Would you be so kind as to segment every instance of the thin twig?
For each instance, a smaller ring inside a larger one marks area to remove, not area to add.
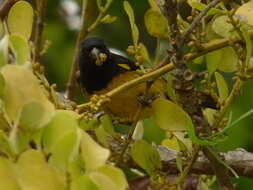
[[[78,67],[79,51],[79,47],[82,40],[86,37],[87,33],[87,23],[88,19],[87,18],[88,8],[89,0],[83,0],[82,11],[82,18],[81,29],[78,35],[75,47],[75,54],[73,58],[73,61],[71,70],[67,86],[67,96],[69,100],[73,100],[75,94],[76,78],[76,72]]]
[[[45,15],[47,0],[40,0],[37,9],[37,17],[35,29],[34,47],[34,54],[33,61],[35,62],[39,62],[41,50],[41,44],[43,29],[44,25]]]
[[[201,20],[207,13],[211,8],[215,7],[218,3],[222,1],[223,0],[213,0],[215,1],[211,1],[200,13],[193,21],[187,30],[181,37],[179,45],[180,44],[182,45],[187,37],[192,33],[194,29]]]

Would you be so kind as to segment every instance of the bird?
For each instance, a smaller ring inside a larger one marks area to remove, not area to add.
[[[94,95],[102,95],[129,81],[137,78],[141,76],[140,72],[138,72],[139,67],[135,63],[135,62],[126,57],[111,52],[101,37],[90,37],[81,42],[79,50],[79,58],[78,62],[79,76],[77,80],[83,90],[87,93],[88,97],[92,97]],[[156,79],[149,85],[146,83],[139,84],[125,91],[119,93],[112,97],[109,102],[105,103],[102,108],[107,114],[121,118],[127,119],[129,121],[133,121],[135,118],[137,110],[141,110],[138,119],[141,120],[145,119],[152,115],[151,105],[146,102],[157,97],[164,97],[164,81]]]

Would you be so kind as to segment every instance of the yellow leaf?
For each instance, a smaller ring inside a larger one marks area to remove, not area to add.
[[[253,26],[253,0],[252,0],[248,1],[249,2],[243,4],[242,6],[238,8],[235,14],[238,18],[250,25]]]
[[[9,12],[8,17],[8,27],[11,34],[17,34],[21,35],[26,39],[28,40],[30,37],[32,30],[33,26],[33,22],[34,14],[32,6],[26,1],[19,1],[13,5]]]
[[[221,74],[217,72],[215,72],[215,76],[218,90],[219,94],[219,98],[220,102],[224,101],[228,96],[229,91],[228,88],[227,84],[225,80]]]
[[[152,103],[152,107],[154,115],[154,117],[159,126],[163,129],[169,131],[186,131],[188,126],[188,118],[189,116],[187,114],[181,107],[174,103],[168,100],[162,98],[158,98]]]
[[[168,37],[168,24],[166,19],[162,16],[160,12],[153,9],[149,9],[145,14],[144,18],[145,22],[145,25],[149,34],[154,37],[159,38],[164,38]]]

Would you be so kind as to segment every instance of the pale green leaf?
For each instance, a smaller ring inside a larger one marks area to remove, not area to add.
[[[16,121],[19,119],[19,115],[23,105],[33,102],[38,102],[44,107],[45,113],[43,119],[44,123],[41,123],[41,126],[47,123],[51,118],[54,113],[54,107],[52,103],[48,100],[41,86],[39,81],[30,69],[26,67],[17,65],[7,65],[2,68],[1,72],[5,80],[5,84],[4,95],[3,99],[6,112],[8,116],[12,121]]]
[[[11,34],[18,34],[22,36],[26,39],[28,40],[30,38],[33,26],[33,22],[34,14],[32,6],[26,1],[17,1],[12,7],[9,12],[7,21],[8,23],[8,27]]]
[[[4,66],[4,65],[8,64],[8,46],[9,40],[7,35],[5,35],[0,41],[0,67]]]
[[[91,172],[89,175],[89,176],[93,183],[97,186],[99,190],[118,190],[117,187],[118,186],[114,183],[115,182],[111,180],[111,178],[106,175],[103,174],[103,173],[95,171],[96,172]]]
[[[21,187],[21,189],[29,189],[34,190],[32,189],[41,190],[49,189],[52,190],[64,190],[65,188],[65,183],[63,175],[60,175],[55,169],[55,168],[48,165],[42,153],[38,151],[33,150],[29,150],[25,152],[20,156],[16,165],[15,171],[17,176],[18,181]]]
[[[167,82],[167,93],[171,100],[174,100],[172,101],[176,102],[176,95],[175,91],[173,87],[173,77],[171,73],[168,73]]]
[[[238,67],[237,68],[238,62],[238,57],[235,51],[232,47],[226,47],[221,49],[222,51],[222,59],[218,65],[218,70],[222,71],[223,72],[233,72],[237,71]]]
[[[94,129],[98,142],[102,144],[104,147],[109,148],[110,144],[109,146],[108,138],[109,134],[107,133],[102,125],[101,124],[98,128]]]
[[[14,53],[14,54],[16,58],[17,63],[21,65],[25,64],[28,60],[29,62],[31,57],[30,54],[30,48],[27,40],[18,35],[11,35],[9,36],[10,46],[11,48]]]
[[[253,26],[253,0],[248,1],[247,3],[245,3],[237,9],[235,15],[243,21],[244,21],[248,24],[252,26]]]
[[[13,163],[12,163],[8,160],[6,158],[0,157],[0,187],[3,188],[5,189],[3,190],[20,190],[20,187],[16,178],[13,168]]]
[[[231,30],[233,29],[233,25],[230,23],[227,22],[230,20],[228,16],[224,15],[223,15],[218,17],[213,21],[212,26],[212,28],[215,33],[222,37],[228,38],[229,37],[232,35]]]
[[[132,139],[137,140],[141,140],[142,139],[144,134],[144,130],[143,121],[138,121],[135,128],[132,138]]]
[[[128,185],[126,178],[123,172],[118,168],[117,168],[109,165],[105,165],[101,167],[97,170],[101,173],[109,177],[113,181],[116,186],[117,190],[123,190],[127,189]]]
[[[4,94],[5,82],[5,80],[2,74],[0,72],[0,98],[2,98]]]
[[[135,23],[134,12],[131,6],[128,1],[124,1],[123,3],[124,9],[127,14],[129,18],[131,28],[132,32],[132,36],[135,47],[136,45],[136,48],[139,40],[139,31]]]
[[[60,140],[62,140],[65,136],[73,133],[77,133],[78,125],[78,124],[77,120],[78,116],[75,112],[71,111],[59,110],[47,125],[45,126],[42,137],[42,141],[45,148],[50,152],[54,152],[59,146],[58,144]]]
[[[85,175],[84,176],[80,176],[79,178],[72,180],[71,186],[70,190],[100,190],[92,181],[89,176]]]
[[[159,38],[164,38],[168,37],[168,25],[167,21],[159,11],[156,11],[152,9],[150,9],[145,13],[144,22],[145,20],[145,25],[149,34],[154,37]]]
[[[70,161],[70,157],[73,152],[75,147],[78,142],[77,141],[77,134],[76,132],[72,132],[67,134],[59,140],[58,141],[54,146],[54,149],[52,150],[50,160],[49,158],[49,163],[55,166],[65,172]]]
[[[143,140],[139,140],[132,145],[131,152],[132,157],[135,162],[147,172],[150,174],[152,174],[161,168],[161,163],[160,156],[155,147],[154,147]]]
[[[210,79],[215,71],[217,70],[219,64],[222,60],[223,56],[222,51],[223,53],[222,49],[218,49],[220,50],[213,51],[209,53],[206,54],[206,61],[208,73],[208,78]]]
[[[102,125],[106,132],[112,136],[115,136],[116,135],[112,121],[109,115],[104,115],[100,117],[100,120]]]
[[[84,161],[86,170],[89,171],[95,170],[106,163],[107,159],[109,158],[110,152],[109,150],[104,148],[98,144],[85,132],[82,133],[81,146],[81,154]]]
[[[180,151],[180,147],[179,143],[177,139],[174,135],[169,136],[171,137],[165,139],[162,141],[162,145],[174,150],[179,151]]]
[[[221,74],[217,72],[215,72],[215,77],[216,81],[219,94],[219,101],[222,102],[228,97],[229,92],[227,84],[225,80]]]
[[[46,115],[45,110],[42,104],[38,102],[31,102],[27,104],[26,104],[22,107],[20,115],[19,124],[21,128],[26,130],[29,129],[33,129],[41,127],[41,124],[46,123],[42,120],[46,117],[44,117],[45,113]]]
[[[154,115],[154,117],[159,126],[163,129],[169,131],[185,131],[187,130],[188,122],[188,116],[184,110],[181,107],[174,103],[168,100],[160,98],[158,98],[152,103],[152,107]]]

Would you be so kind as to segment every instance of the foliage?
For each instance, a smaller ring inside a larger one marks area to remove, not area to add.
[[[171,11],[177,13],[175,20],[167,18],[168,14],[162,3],[157,5],[157,1],[149,0],[149,6],[141,16],[146,28],[146,33],[157,41],[156,55],[150,54],[151,50],[142,40],[143,32],[137,21],[134,3],[124,0],[120,6],[124,9],[129,21],[129,32],[133,42],[127,47],[127,52],[134,57],[136,64],[140,66],[144,82],[153,80],[164,75],[166,86],[166,95],[171,99],[158,98],[151,103],[152,111],[152,117],[145,121],[136,122],[131,126],[126,124],[122,127],[117,120],[108,115],[104,115],[98,118],[88,104],[76,106],[76,103],[65,101],[55,89],[55,85],[51,85],[45,75],[42,58],[39,63],[34,58],[35,49],[39,48],[44,54],[47,48],[34,43],[35,35],[42,35],[33,31],[41,29],[36,24],[39,6],[32,6],[28,1],[20,0],[12,5],[7,15],[0,24],[0,32],[2,36],[0,40],[0,187],[7,189],[63,189],[80,190],[84,189],[97,190],[123,190],[128,188],[132,174],[139,177],[146,176],[150,177],[151,188],[158,189],[181,188],[183,182],[188,175],[192,165],[185,166],[183,162],[188,159],[193,163],[197,158],[200,147],[207,148],[224,167],[234,172],[212,149],[229,138],[226,132],[235,127],[238,122],[252,114],[252,108],[241,116],[237,118],[232,118],[232,113],[227,117],[229,108],[245,82],[252,79],[252,52],[253,0],[240,4],[234,3],[228,11],[227,5],[221,2],[207,12],[203,20],[191,29],[191,23],[208,5],[194,1],[187,1],[193,12],[186,19],[175,10]],[[96,0],[98,13],[95,20],[89,25],[83,25],[79,41],[98,27],[108,27],[120,21],[119,16],[113,16],[109,11],[116,1],[109,0],[105,1]],[[158,150],[158,144],[177,152],[176,166],[179,174],[178,181],[167,181],[162,160]],[[169,48],[169,61],[173,61],[174,67],[167,62],[156,67],[161,56],[161,42]],[[197,112],[201,112],[200,118],[205,121],[210,128],[211,133],[203,133],[198,131],[198,121],[195,117]],[[194,69],[181,70],[187,64],[191,68],[196,67],[205,73],[200,83],[195,81]],[[212,110],[200,104],[204,95],[212,98],[215,102]],[[191,34],[182,39],[177,36],[177,32],[185,34],[188,30]],[[184,66],[178,66],[180,57],[185,61]],[[198,180],[204,183],[203,176],[198,175]],[[81,108],[88,106],[90,108],[85,113]],[[199,92],[193,97],[187,92]],[[84,11],[83,17],[90,19]],[[159,140],[152,135],[159,134]],[[183,80],[178,76],[183,72]],[[192,88],[184,84],[194,84]],[[135,171],[131,162],[135,162]],[[206,180],[206,189],[210,183]],[[84,0],[83,5],[89,2]],[[40,0],[37,5],[44,1]],[[225,40],[229,41],[224,45]]]

